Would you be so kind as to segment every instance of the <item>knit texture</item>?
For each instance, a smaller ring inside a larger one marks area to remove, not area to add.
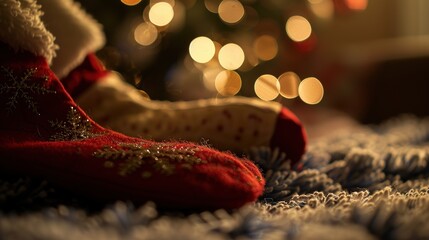
[[[334,239],[376,239],[429,239],[429,191],[428,187],[429,179],[429,118],[422,119],[411,116],[401,116],[377,126],[363,126],[358,130],[339,132],[312,142],[303,160],[303,170],[299,172],[290,169],[282,153],[265,149],[256,149],[248,154],[262,169],[267,180],[265,192],[258,202],[231,212],[223,210],[196,213],[166,212],[153,204],[133,205],[122,201],[108,206],[101,206],[94,212],[94,208],[75,198],[75,202],[59,206],[51,201],[66,203],[57,196],[59,189],[50,188],[48,183],[25,178],[8,182],[4,180],[0,186],[3,200],[8,191],[10,199],[27,199],[26,205],[21,205],[20,212],[26,212],[36,201],[41,206],[53,206],[53,208],[41,207],[38,211],[18,216],[5,213],[0,220],[0,236],[5,237],[65,239],[92,239],[96,238],[109,239],[203,239]]]

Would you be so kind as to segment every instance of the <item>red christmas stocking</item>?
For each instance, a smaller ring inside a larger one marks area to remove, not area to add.
[[[60,47],[57,58],[53,59],[53,70],[60,77],[67,90],[81,107],[96,121],[104,126],[131,136],[149,138],[157,140],[179,139],[197,142],[205,140],[216,148],[240,152],[256,146],[269,146],[277,148],[286,153],[293,163],[297,162],[305,151],[306,143],[306,135],[303,127],[298,118],[290,111],[277,103],[261,101],[254,99],[236,97],[225,99],[215,99],[186,102],[171,102],[149,101],[135,88],[127,84],[115,74],[107,72],[92,53],[103,46],[104,40],[99,24],[75,4],[70,1],[40,0],[44,13],[43,20],[54,34]],[[73,29],[73,37],[63,29]]]
[[[43,177],[52,183],[82,195],[99,200],[107,201],[120,199],[141,202],[152,200],[162,206],[173,208],[235,208],[255,200],[263,191],[264,181],[256,166],[252,162],[205,147],[193,144],[176,142],[167,142],[159,143],[130,137],[102,128],[89,118],[74,102],[47,64],[55,54],[52,35],[45,29],[39,18],[41,13],[38,6],[32,1],[22,2],[15,0],[4,0],[0,6],[0,27],[6,31],[0,31],[0,108],[2,112],[0,120],[0,171]]]

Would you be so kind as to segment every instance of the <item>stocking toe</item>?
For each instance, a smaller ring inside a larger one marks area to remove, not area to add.
[[[304,154],[306,147],[307,138],[305,130],[299,120],[292,112],[285,108],[282,108],[278,115],[273,135],[271,139],[270,144],[272,148],[278,148],[282,152],[286,153],[288,159],[290,159],[292,164],[294,164],[299,161],[302,155]]]

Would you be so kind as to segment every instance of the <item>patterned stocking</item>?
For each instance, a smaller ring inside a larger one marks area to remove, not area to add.
[[[264,181],[258,169],[252,162],[202,146],[180,142],[166,142],[160,143],[126,136],[101,127],[92,120],[76,105],[48,65],[55,53],[55,47],[52,36],[40,21],[40,7],[33,1],[4,0],[0,8],[0,34],[0,108],[2,112],[0,120],[0,170],[5,172],[32,176],[43,177],[52,183],[81,195],[103,201],[120,200],[131,200],[137,202],[152,200],[162,206],[173,208],[200,208],[204,209],[223,208],[235,208],[255,200],[263,191]]]
[[[292,163],[296,163],[301,157],[305,150],[306,142],[306,135],[303,127],[297,117],[289,110],[274,102],[266,102],[252,98],[236,97],[221,99],[211,99],[183,102],[151,101],[146,98],[136,89],[118,78],[113,72],[99,80],[76,98],[78,104],[87,111],[89,115],[103,126],[128,135],[159,140],[179,139],[196,142],[206,141],[218,149],[231,150],[237,152],[242,152],[253,147],[266,146],[276,147],[287,154]],[[74,70],[71,75],[79,75]],[[65,78],[66,83],[72,78]],[[90,56],[85,62],[89,62]]]

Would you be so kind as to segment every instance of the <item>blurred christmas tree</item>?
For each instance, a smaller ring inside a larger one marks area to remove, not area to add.
[[[182,100],[233,95],[256,96],[267,101],[285,98],[292,99],[299,96],[302,101],[311,104],[317,104],[322,100],[324,79],[316,79],[321,70],[317,62],[318,34],[317,30],[327,21],[336,16],[366,9],[367,0],[206,0],[120,0],[115,1],[81,1],[82,5],[104,25],[108,41],[107,46],[98,54],[109,68],[119,70],[126,79],[147,92],[154,99]]]

